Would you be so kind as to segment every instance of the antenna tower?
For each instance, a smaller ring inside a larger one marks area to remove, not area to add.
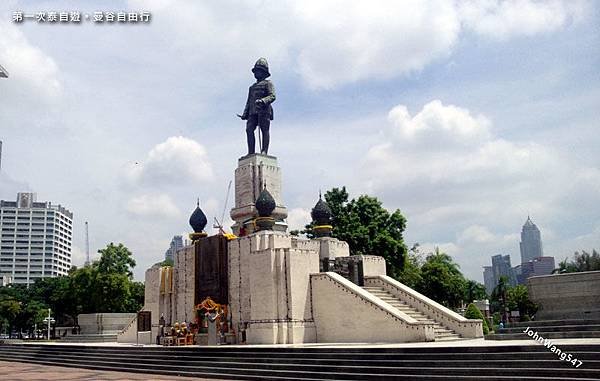
[[[89,236],[88,223],[86,220],[85,225],[85,230],[86,248],[86,260],[84,265],[87,266],[90,264],[90,260],[89,243]]]

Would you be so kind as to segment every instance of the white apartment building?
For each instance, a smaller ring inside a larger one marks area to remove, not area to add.
[[[54,205],[49,202],[37,202],[35,193],[22,192],[17,194],[17,201],[10,201],[0,200],[0,278],[9,280],[15,284],[33,284],[37,278],[54,277],[67,274],[71,267],[72,230],[73,226],[73,213],[60,205]]]

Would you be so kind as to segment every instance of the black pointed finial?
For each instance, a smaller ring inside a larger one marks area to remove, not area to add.
[[[195,233],[201,233],[208,223],[207,218],[204,212],[200,209],[199,204],[199,197],[197,201],[197,206],[190,217],[189,222]]]
[[[258,197],[255,203],[255,206],[258,212],[259,217],[270,217],[272,213],[276,206],[276,202],[266,187],[266,182],[263,188]]]
[[[319,199],[314,207],[311,212],[311,216],[313,220],[314,225],[314,232],[317,237],[326,237],[331,236],[332,228],[331,223],[332,213],[331,209],[325,200],[322,199],[321,191],[319,191]]]

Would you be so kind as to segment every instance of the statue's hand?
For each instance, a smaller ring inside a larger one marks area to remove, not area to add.
[[[237,114],[235,115],[237,116],[241,119],[243,120],[247,120],[247,117],[243,115]]]
[[[255,101],[255,104],[259,106],[261,106],[265,104],[263,100],[261,99],[259,99]]]

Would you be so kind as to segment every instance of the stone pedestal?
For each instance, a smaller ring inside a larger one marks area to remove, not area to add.
[[[262,231],[229,242],[229,275],[230,283],[229,294],[231,317],[237,333],[245,332],[247,344],[284,344],[316,342],[316,330],[312,310],[312,302],[310,296],[310,274],[319,272],[319,252],[313,249],[293,247],[291,236],[286,233],[270,231]]]
[[[255,231],[253,220],[258,214],[255,206],[255,202],[263,186],[266,184],[267,189],[276,201],[276,207],[272,215],[276,222],[273,230],[280,231],[284,231],[288,228],[283,220],[287,217],[287,210],[283,204],[282,196],[281,175],[281,170],[277,164],[277,157],[259,154],[253,154],[242,157],[238,161],[238,167],[235,171],[235,204],[230,213],[231,218],[236,222],[232,227],[234,234],[239,235],[242,228],[245,234],[249,234]]]

